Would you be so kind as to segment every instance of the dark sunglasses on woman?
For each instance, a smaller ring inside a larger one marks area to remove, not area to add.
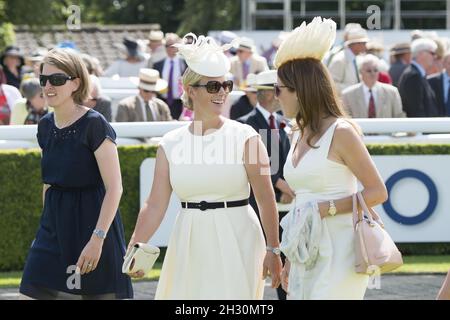
[[[233,90],[233,81],[229,80],[227,80],[222,83],[218,81],[209,81],[205,84],[200,84],[192,85],[192,87],[205,87],[207,92],[213,94],[218,93],[222,87],[227,94]]]
[[[275,84],[274,86],[275,92],[275,94],[277,97],[280,96],[281,92],[281,88],[290,88],[287,86]]]
[[[54,73],[56,74],[46,75],[40,75],[39,79],[41,88],[42,87],[46,87],[45,86],[48,80],[52,86],[60,86],[64,85],[67,81],[68,80],[72,80],[76,78],[77,77],[74,77],[68,76],[62,73]]]

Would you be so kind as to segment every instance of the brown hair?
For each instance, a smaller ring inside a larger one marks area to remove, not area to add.
[[[80,84],[77,90],[72,93],[72,97],[75,103],[81,104],[88,99],[90,92],[90,80],[88,71],[85,64],[80,55],[76,51],[68,49],[62,49],[58,48],[50,51],[45,57],[40,66],[40,70],[42,73],[44,64],[52,65],[59,69],[63,71],[69,76],[77,78],[80,80]]]
[[[305,127],[310,129],[312,134],[307,139],[307,143],[310,147],[315,148],[311,143],[312,138],[319,134],[321,117],[328,116],[343,118],[347,117],[339,98],[333,81],[328,71],[322,62],[313,58],[305,58],[287,62],[278,69],[278,76],[291,93],[295,91],[298,101],[298,111],[296,117],[296,123],[303,137]]]

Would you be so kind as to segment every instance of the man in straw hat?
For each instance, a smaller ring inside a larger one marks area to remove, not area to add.
[[[241,87],[245,87],[245,80],[249,73],[253,73],[258,74],[258,73],[269,69],[265,58],[258,55],[255,51],[255,46],[253,40],[249,38],[244,37],[240,38],[238,47],[236,52],[236,56],[230,58],[231,66],[230,72],[234,75],[234,82],[236,86]]]
[[[116,120],[118,122],[130,122],[153,121],[168,121],[172,120],[169,108],[165,102],[157,98],[156,95],[167,88],[167,82],[160,78],[158,70],[142,68],[139,73],[138,85],[139,93],[138,95],[126,98],[119,102]]]
[[[158,62],[166,58],[167,54],[166,54],[164,35],[163,31],[157,30],[152,30],[149,34],[149,41],[148,45],[150,53],[150,57],[148,63],[148,68],[153,68],[153,65]]]
[[[403,72],[406,68],[411,62],[411,47],[410,43],[397,43],[391,48],[390,52],[391,60],[391,64],[389,70],[389,74],[392,80],[392,84],[398,88],[398,83],[401,76]]]
[[[349,30],[347,37],[347,39],[344,44],[345,48],[340,52],[336,54],[330,63],[329,70],[338,88],[339,92],[341,92],[349,86],[360,82],[359,74],[356,62],[356,56],[365,52],[366,50],[366,44],[369,39],[366,30],[362,28],[354,28]]]
[[[246,83],[246,87],[241,90],[246,93],[240,97],[236,102],[234,102],[230,109],[230,119],[235,120],[250,113],[253,110],[257,103],[257,89],[253,87],[256,84],[257,78],[256,74],[251,73],[247,76]]]

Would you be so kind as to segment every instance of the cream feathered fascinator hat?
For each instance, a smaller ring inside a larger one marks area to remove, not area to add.
[[[316,17],[308,24],[304,22],[290,33],[287,36],[281,44],[276,54],[274,64],[277,69],[287,62],[307,58],[313,58],[321,61],[327,52],[335,42],[336,34],[336,23],[330,19],[323,19],[320,17]]]
[[[230,62],[228,58],[224,53],[224,51],[229,50],[231,47],[236,46],[238,39],[234,39],[232,43],[219,46],[212,37],[201,35],[197,37],[194,33],[188,33],[183,38],[182,43],[173,45],[178,48],[178,52],[185,60],[189,68],[198,74],[209,77],[220,77],[226,75],[230,69]]]

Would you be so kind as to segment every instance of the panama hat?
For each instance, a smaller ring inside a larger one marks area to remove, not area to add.
[[[260,73],[256,75],[256,84],[252,86],[258,90],[266,90],[273,89],[275,84],[277,83],[277,71],[275,70],[269,70],[261,72]]]
[[[141,89],[149,91],[158,92],[165,90],[168,86],[168,82],[160,78],[160,75],[158,70],[146,68],[142,68],[139,72],[139,78],[132,78],[133,83],[134,83]]]

